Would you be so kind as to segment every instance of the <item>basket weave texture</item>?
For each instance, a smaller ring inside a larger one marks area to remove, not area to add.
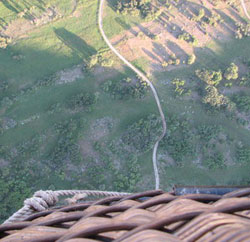
[[[18,242],[23,241],[28,242],[57,241],[80,242],[108,241],[137,242],[152,241],[156,242],[165,241],[250,241],[250,189],[247,188],[223,195],[199,194],[192,194],[177,196],[173,193],[167,193],[159,190],[133,194],[125,197],[123,196],[109,197],[96,201],[79,203],[62,207],[53,208],[30,216],[25,221],[0,225],[0,242]]]

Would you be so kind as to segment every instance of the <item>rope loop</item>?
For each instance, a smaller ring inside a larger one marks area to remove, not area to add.
[[[28,206],[34,210],[40,212],[45,210],[54,205],[58,202],[58,198],[57,197],[53,191],[37,191],[32,198],[27,199],[24,201],[24,205]]]

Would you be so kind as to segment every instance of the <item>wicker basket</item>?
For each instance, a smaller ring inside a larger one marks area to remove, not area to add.
[[[23,241],[27,242],[34,241],[38,242],[49,241],[85,242],[96,241],[116,241],[131,242],[152,241],[156,242],[161,241],[250,241],[250,189],[248,188],[221,195],[201,194],[191,194],[178,196],[173,193],[167,193],[160,190],[143,192],[124,197],[120,196],[104,198],[98,201],[81,203],[55,208],[38,213],[31,216],[24,221],[10,224],[4,224],[0,226],[0,235],[1,241],[8,242]]]

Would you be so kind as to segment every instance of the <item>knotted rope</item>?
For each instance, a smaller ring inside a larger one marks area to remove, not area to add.
[[[50,208],[51,207],[56,205],[58,201],[60,196],[74,196],[78,194],[82,194],[86,195],[81,197],[94,196],[126,196],[130,194],[131,193],[117,192],[102,191],[88,190],[64,190],[52,191],[48,190],[50,191],[38,191],[34,193],[33,197],[29,198],[24,201],[24,206],[20,209],[4,222],[4,224],[7,223],[11,223],[24,220],[26,218],[32,214],[36,212],[40,212]]]

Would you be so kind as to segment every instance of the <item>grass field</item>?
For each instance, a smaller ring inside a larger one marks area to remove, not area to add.
[[[137,80],[134,74],[126,68],[110,53],[100,35],[97,24],[98,0],[63,1],[52,0],[34,1],[6,1],[0,1],[0,25],[5,37],[12,30],[18,34],[12,36],[7,48],[0,49],[0,200],[2,204],[0,212],[0,221],[21,206],[23,200],[31,195],[34,191],[42,189],[96,189],[136,191],[154,188],[152,166],[152,145],[160,126],[148,116],[152,114],[158,115],[156,104],[151,92],[147,92],[143,98],[133,97],[117,98],[114,93],[104,90],[104,85],[109,81],[119,83],[125,78],[130,77],[132,83]],[[232,39],[226,42],[214,40],[201,47],[192,47],[197,59],[193,65],[184,65],[174,69],[162,71],[156,70],[152,71],[152,80],[158,91],[167,119],[168,133],[159,150],[159,159],[161,188],[166,189],[174,184],[203,185],[236,185],[249,184],[249,145],[250,131],[225,111],[208,112],[199,98],[191,98],[187,96],[176,96],[171,81],[175,78],[185,79],[192,93],[196,93],[200,81],[195,75],[195,70],[203,68],[215,70],[224,70],[230,63],[240,59],[250,59],[249,36],[240,40]],[[145,21],[141,17],[122,15],[114,10],[114,1],[110,0],[106,6],[104,28],[109,38],[124,34],[134,26],[138,26]],[[86,66],[96,54],[107,60],[114,60],[114,66],[103,66],[97,65],[91,69]],[[133,60],[133,64],[146,73],[150,68],[152,59],[142,56]],[[222,127],[219,132],[213,130],[208,134],[213,137],[207,142],[198,129],[204,125]],[[208,168],[206,161],[211,162],[217,154],[222,154],[225,163],[222,167]],[[238,145],[246,148],[242,156],[246,157],[243,163],[236,160]],[[139,148],[134,147],[145,140],[149,141],[145,147]],[[221,85],[217,88],[222,92],[225,86]],[[245,92],[250,95],[249,87],[245,87]],[[139,127],[144,121],[146,127]],[[187,148],[186,153],[181,152]]]

